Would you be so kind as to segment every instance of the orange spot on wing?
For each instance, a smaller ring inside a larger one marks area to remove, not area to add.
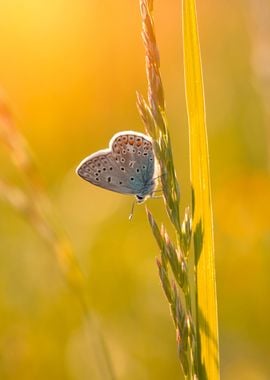
[[[134,137],[133,136],[129,136],[128,139],[129,144],[132,145],[134,144]]]

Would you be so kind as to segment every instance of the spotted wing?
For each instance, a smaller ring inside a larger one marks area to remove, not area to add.
[[[132,189],[127,186],[125,178],[119,167],[113,158],[110,152],[104,154],[104,151],[100,151],[88,157],[81,162],[77,169],[77,174],[85,180],[95,185],[105,189],[120,193],[129,194],[135,194]]]
[[[126,131],[128,132],[121,132],[113,137],[110,143],[110,147],[114,157],[120,166],[120,170],[124,172],[129,181],[129,185],[136,189],[136,194],[140,194],[147,195],[152,193],[154,187],[154,183],[153,179],[155,170],[155,159],[153,151],[151,139],[144,134]]]
[[[134,133],[122,132],[113,137],[110,142],[110,148],[97,152],[83,160],[77,169],[77,174],[84,179],[95,185],[118,193],[139,195],[145,196],[152,193],[154,186],[153,175],[154,177],[154,155],[152,149],[152,144],[149,138],[145,135]]]

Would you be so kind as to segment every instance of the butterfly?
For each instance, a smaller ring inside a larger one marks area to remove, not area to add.
[[[142,203],[148,196],[152,196],[156,186],[155,175],[157,168],[156,160],[153,149],[152,142],[150,137],[142,133],[131,131],[123,131],[114,135],[109,142],[109,148],[97,151],[84,159],[79,165],[76,170],[77,174],[85,180],[95,185],[108,190],[123,194],[128,194],[135,195],[138,203]]]

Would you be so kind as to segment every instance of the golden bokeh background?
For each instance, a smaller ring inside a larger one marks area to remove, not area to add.
[[[74,174],[75,167],[86,155],[105,147],[113,134],[122,130],[144,130],[135,105],[135,90],[147,93],[138,1],[56,0],[2,0],[0,6],[0,87],[15,115],[16,126],[25,137],[34,153],[38,168],[49,194],[59,222],[73,244],[76,257],[85,276],[92,313],[105,339],[118,380],[181,379],[181,374],[176,352],[175,335],[166,302],[159,282],[155,261],[158,251],[148,225],[143,206],[136,207],[133,222],[127,221],[133,199],[92,187]],[[270,29],[269,25],[270,5],[267,1],[212,1],[197,2],[205,88],[214,216],[220,339],[221,373],[223,379],[265,380],[270,378],[269,278],[270,258],[270,111]],[[68,379],[77,380],[100,379],[97,346],[92,329],[86,323],[76,295],[67,285],[55,257],[25,218],[3,201],[0,205],[0,316],[0,379]],[[185,107],[181,29],[181,5],[179,0],[167,1],[155,0],[156,33],[159,45],[169,124],[182,196],[182,212],[190,202],[187,117]],[[0,153],[1,179],[20,185],[21,175],[10,162],[8,152],[2,143]],[[160,221],[164,216],[162,200],[152,199],[147,204]]]

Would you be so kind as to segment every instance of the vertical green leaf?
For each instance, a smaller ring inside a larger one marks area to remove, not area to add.
[[[217,308],[215,275],[213,229],[212,206],[211,200],[210,181],[207,135],[205,116],[204,94],[199,42],[197,25],[196,8],[195,0],[183,0],[183,37],[184,59],[185,83],[187,110],[189,123],[190,153],[190,171],[192,187],[193,205],[193,227],[194,237],[195,267],[197,283],[196,305],[197,313],[197,327],[199,351],[199,379],[219,379],[219,361],[218,338]]]

